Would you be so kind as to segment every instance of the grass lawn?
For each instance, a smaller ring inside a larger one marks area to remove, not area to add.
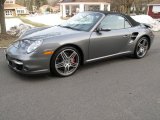
[[[32,26],[37,27],[43,27],[48,26],[44,24],[31,21],[23,17],[18,18],[23,22]]]

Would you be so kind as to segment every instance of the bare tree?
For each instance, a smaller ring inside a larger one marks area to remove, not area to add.
[[[49,5],[54,5],[60,0],[47,0]]]
[[[130,9],[134,1],[135,0],[120,0],[121,6],[123,8],[123,12],[127,14],[130,14]]]
[[[134,0],[134,2],[136,9],[136,14],[146,13],[147,11],[147,4],[148,4],[154,0]],[[144,10],[144,8],[145,8],[145,9]]]
[[[135,0],[118,0],[118,3],[117,0],[112,0],[112,10],[124,13],[126,14],[130,14],[130,9],[134,1]]]
[[[5,0],[0,0],[0,21],[1,33],[5,34],[6,32],[5,18],[4,11],[4,4]]]

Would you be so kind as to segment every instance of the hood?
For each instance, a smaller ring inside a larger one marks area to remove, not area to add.
[[[78,31],[66,28],[65,28],[58,26],[52,26],[54,27],[39,28],[31,30],[25,33],[21,38],[22,39],[30,39],[34,40],[41,39],[53,38],[53,37],[66,35],[71,34],[75,34],[83,32],[84,31]]]

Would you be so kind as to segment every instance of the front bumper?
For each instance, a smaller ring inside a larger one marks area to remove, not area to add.
[[[8,62],[8,64],[9,68],[10,68],[15,71],[19,73],[26,74],[35,74],[46,73],[50,72],[50,60],[51,56],[44,56],[44,55],[40,53],[34,54],[36,53],[28,54],[24,54],[19,51],[18,50],[18,49],[13,46],[10,47],[5,51],[6,55],[6,59]]]

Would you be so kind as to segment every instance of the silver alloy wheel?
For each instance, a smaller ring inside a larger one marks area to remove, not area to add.
[[[149,44],[147,39],[146,38],[142,38],[138,43],[138,44],[136,52],[138,57],[141,58],[145,56],[148,50]]]
[[[62,51],[57,55],[55,62],[55,68],[58,73],[64,76],[68,76],[75,72],[77,69],[79,65],[79,56],[77,52],[75,50],[71,49],[66,49]]]

